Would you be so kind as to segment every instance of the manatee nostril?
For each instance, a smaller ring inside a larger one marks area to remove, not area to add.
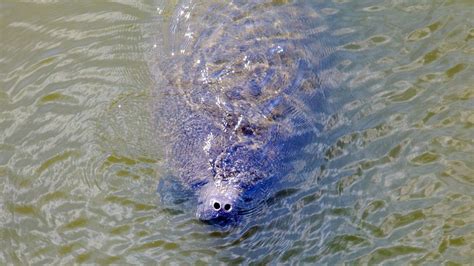
[[[217,211],[220,210],[221,206],[219,202],[215,201],[213,204],[213,208]]]
[[[232,208],[231,204],[228,204],[228,203],[224,205],[224,210],[228,212],[232,209]]]

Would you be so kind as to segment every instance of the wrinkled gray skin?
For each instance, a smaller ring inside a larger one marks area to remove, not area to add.
[[[322,60],[329,50],[323,48],[317,40],[319,32],[324,29],[318,11],[299,4],[281,4],[285,1],[244,1],[208,1],[204,4],[189,1],[179,4],[171,19],[165,23],[169,35],[161,37],[170,41],[158,43],[165,53],[156,58],[159,66],[153,70],[159,72],[154,111],[161,140],[169,144],[165,146],[168,166],[185,186],[195,191],[197,198],[197,217],[202,220],[211,220],[217,218],[235,218],[239,210],[247,208],[241,200],[242,195],[257,185],[274,178],[281,178],[282,173],[291,168],[288,155],[299,153],[288,144],[296,136],[314,132],[317,122],[311,119],[312,109],[318,103],[320,80],[318,73]]]

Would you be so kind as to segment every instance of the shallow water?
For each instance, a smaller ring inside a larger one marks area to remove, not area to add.
[[[331,112],[319,146],[317,142],[304,150],[305,156],[315,156],[314,165],[299,172],[302,181],[271,196],[262,206],[262,211],[235,227],[223,229],[196,221],[189,202],[180,203],[181,209],[162,205],[156,192],[157,181],[163,177],[161,166],[164,159],[159,150],[160,143],[155,139],[149,106],[154,83],[148,55],[169,53],[157,43],[164,22],[172,20],[179,9],[185,10],[188,2],[160,4],[153,1],[126,1],[58,3],[54,1],[1,1],[0,6],[0,245],[0,264],[139,263],[219,263],[264,263],[268,262],[333,264],[422,263],[434,264],[449,263],[469,264],[474,256],[474,5],[469,1],[357,1],[335,0],[315,2],[319,14],[327,21],[326,30],[338,42],[334,81],[337,86],[328,96]]]

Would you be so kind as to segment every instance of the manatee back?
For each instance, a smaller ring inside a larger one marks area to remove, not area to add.
[[[180,175],[192,184],[209,177],[209,163],[230,146],[252,140],[253,145],[278,145],[277,140],[284,141],[301,135],[318,133],[322,123],[316,119],[315,113],[324,99],[321,87],[324,80],[320,74],[325,58],[331,54],[332,50],[324,47],[317,35],[324,30],[323,21],[316,11],[302,4],[277,4],[273,1],[208,1],[197,4],[183,2],[174,13],[170,25],[169,43],[162,46],[168,53],[158,60],[163,79],[156,92],[155,110],[158,127],[170,142],[168,149],[174,168],[180,169]]]

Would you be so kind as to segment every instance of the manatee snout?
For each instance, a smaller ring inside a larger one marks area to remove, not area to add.
[[[237,213],[238,207],[238,199],[240,195],[240,191],[232,187],[229,187],[225,185],[217,185],[212,181],[201,188],[198,194],[198,205],[196,215],[198,219],[202,221],[223,220],[231,220],[235,219]]]

